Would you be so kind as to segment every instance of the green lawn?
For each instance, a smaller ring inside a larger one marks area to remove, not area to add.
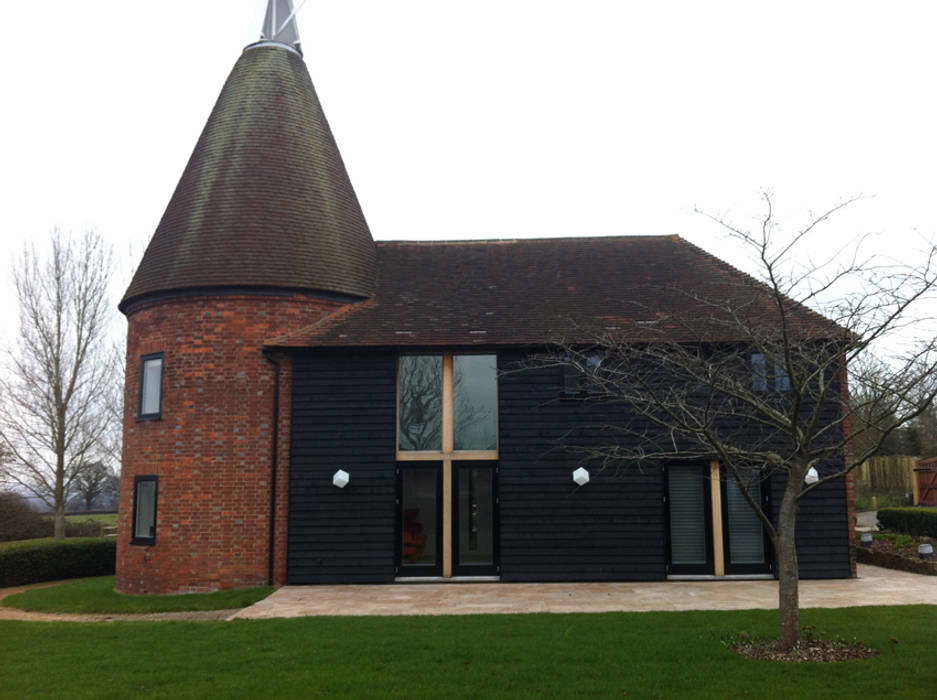
[[[266,597],[274,590],[271,586],[244,590],[180,595],[156,595],[140,596],[120,594],[114,591],[115,577],[109,576],[63,583],[48,587],[33,589],[7,597],[0,603],[4,606],[30,611],[84,613],[144,613],[227,609],[245,607]]]
[[[934,662],[937,605],[803,611],[804,623],[847,638],[855,636],[883,651],[879,658],[835,664],[776,664],[745,659],[732,654],[721,640],[742,631],[762,635],[773,634],[776,618],[774,611],[413,617],[316,618],[285,620],[185,623],[42,623],[0,622],[0,697],[148,698],[393,697],[398,698],[589,697],[640,698],[933,698],[937,687],[937,666]]]
[[[108,513],[106,514],[89,514],[66,515],[66,522],[97,522],[102,523],[105,527],[117,525],[118,513]]]

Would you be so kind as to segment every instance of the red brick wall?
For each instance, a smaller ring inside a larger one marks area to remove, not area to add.
[[[304,295],[269,297],[244,295],[206,297],[161,301],[132,311],[129,316],[123,455],[117,557],[117,589],[129,593],[159,593],[215,590],[264,585],[268,577],[272,422],[274,367],[262,354],[263,340],[310,325],[341,305]],[[290,389],[291,362],[288,354],[276,354],[281,364],[275,577],[280,583],[284,579],[288,498]],[[134,476],[146,474],[159,476],[156,539],[154,546],[131,545]],[[164,352],[161,420],[138,421],[141,355]]]

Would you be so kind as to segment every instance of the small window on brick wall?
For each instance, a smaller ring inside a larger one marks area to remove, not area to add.
[[[135,477],[134,488],[133,523],[133,536],[130,544],[154,545],[156,541],[156,520],[158,489],[158,477],[151,475]]]
[[[141,357],[140,401],[138,419],[143,420],[155,420],[161,417],[162,382],[163,368],[163,353],[154,353]]]

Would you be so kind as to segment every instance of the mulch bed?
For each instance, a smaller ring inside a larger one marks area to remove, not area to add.
[[[752,642],[740,644],[733,648],[734,653],[753,659],[789,663],[831,663],[876,657],[881,653],[877,650],[866,646],[860,641],[848,643],[842,640],[805,639],[798,643],[792,651],[788,652],[777,651],[777,642]]]
[[[856,556],[858,562],[915,573],[929,575],[937,575],[937,560],[922,560],[917,551],[917,545],[926,542],[931,542],[937,552],[937,539],[928,537],[916,537],[912,547],[898,547],[889,539],[875,539],[870,547],[864,546],[858,541],[856,548]]]

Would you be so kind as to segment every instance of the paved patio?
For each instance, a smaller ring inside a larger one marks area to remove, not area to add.
[[[283,587],[264,600],[234,614],[228,619],[256,619],[321,615],[432,615],[552,612],[556,613],[621,611],[771,609],[777,606],[777,582],[768,580],[750,581],[727,581],[688,582],[513,584],[487,583],[290,586]],[[857,579],[810,581],[801,581],[800,598],[802,607],[843,607],[869,605],[937,604],[937,578],[860,564]]]

